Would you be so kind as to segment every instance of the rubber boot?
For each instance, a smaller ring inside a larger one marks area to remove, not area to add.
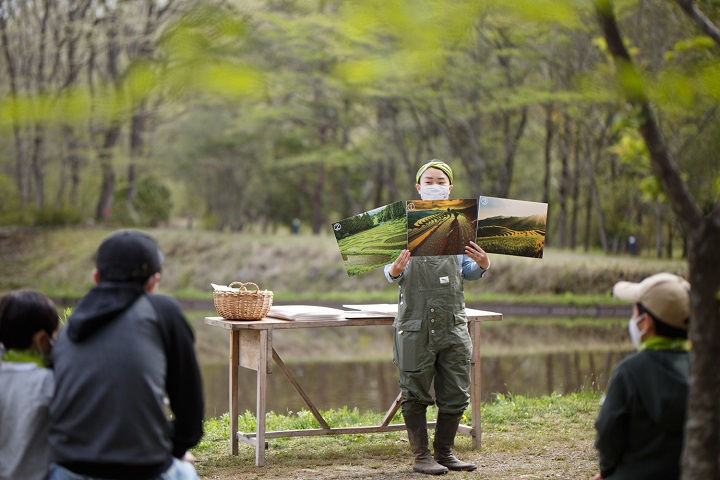
[[[444,474],[448,472],[447,468],[437,463],[430,453],[428,446],[429,445],[427,427],[425,412],[426,406],[417,404],[407,407],[404,403],[403,408],[403,415],[408,434],[409,442],[414,456],[413,471],[425,474],[438,475]]]
[[[462,414],[449,414],[438,412],[433,445],[434,449],[434,457],[437,462],[450,470],[459,471],[472,471],[477,469],[475,464],[463,462],[457,459],[451,452],[458,427]]]

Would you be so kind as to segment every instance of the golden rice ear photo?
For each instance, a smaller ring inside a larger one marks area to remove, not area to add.
[[[407,218],[408,248],[414,256],[463,255],[465,250],[465,246],[476,237],[477,199],[458,199],[456,200],[416,200],[407,203]]]
[[[548,204],[544,203],[482,196],[478,200],[477,233],[476,243],[488,253],[537,258],[543,258],[546,231]]]

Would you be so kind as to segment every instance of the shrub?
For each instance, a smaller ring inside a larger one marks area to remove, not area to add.
[[[169,220],[172,207],[171,193],[168,187],[153,176],[146,176],[138,180],[136,188],[136,194],[129,203],[127,199],[130,186],[124,185],[117,189],[113,201],[113,220],[118,223],[127,225],[150,226],[156,226]]]
[[[15,225],[23,223],[23,211],[16,186],[12,180],[6,175],[0,174],[0,198],[3,200],[0,203],[0,225]]]
[[[75,225],[81,223],[82,219],[81,215],[77,210],[67,207],[62,207],[58,208],[52,207],[45,207],[41,209],[33,209],[33,221],[35,225],[42,226],[54,226]]]

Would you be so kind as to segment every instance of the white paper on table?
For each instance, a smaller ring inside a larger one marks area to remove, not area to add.
[[[332,308],[319,306],[305,305],[277,305],[271,307],[267,315],[269,317],[282,318],[280,319],[299,321],[322,320],[344,320],[345,318],[343,310]]]
[[[241,290],[238,288],[233,288],[226,286],[212,283],[209,285],[211,285],[214,291],[231,292],[238,292]]]
[[[376,313],[381,314],[392,316],[396,315],[398,311],[398,304],[371,304],[359,305],[349,304],[347,305],[343,305],[343,307],[354,310],[358,310],[364,312]]]
[[[236,288],[212,283],[209,285],[211,285],[214,291],[229,292],[238,293],[242,291],[244,291],[239,288]],[[253,293],[257,292],[261,293],[265,293],[268,291],[266,290],[248,290],[248,292]]]

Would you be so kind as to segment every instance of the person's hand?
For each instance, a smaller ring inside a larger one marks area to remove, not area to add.
[[[394,278],[399,276],[405,269],[410,258],[410,252],[408,249],[404,249],[399,255],[396,259],[391,266],[389,270],[389,274]]]
[[[490,263],[489,258],[485,251],[478,245],[474,242],[470,240],[469,245],[465,245],[465,255],[466,255],[477,263],[481,267],[484,269],[488,268]]]
[[[596,475],[591,478],[591,480],[603,480],[601,475],[602,474],[598,473]]]
[[[194,465],[195,464],[197,459],[196,458],[190,451],[186,451],[181,460],[190,463]]]

